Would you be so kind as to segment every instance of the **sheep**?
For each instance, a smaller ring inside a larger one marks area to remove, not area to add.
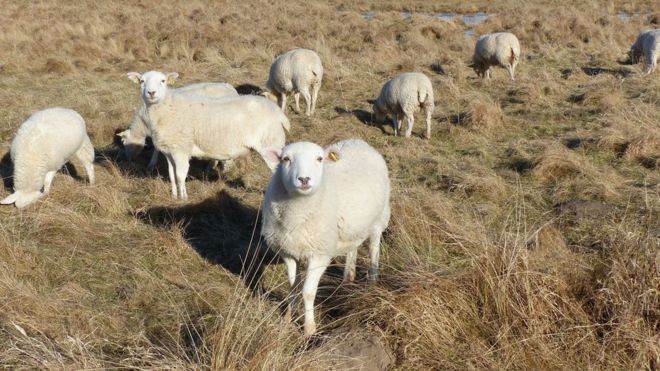
[[[175,72],[166,74],[156,71],[150,71],[143,74],[132,72],[128,73],[128,78],[140,84],[142,97],[145,103],[145,116],[155,147],[166,156],[173,198],[188,199],[185,181],[188,171],[190,158],[194,157],[218,160],[230,160],[248,154],[251,148],[263,156],[263,149],[273,146],[284,146],[286,133],[290,128],[289,121],[281,110],[272,102],[262,96],[242,96],[218,98],[212,98],[196,95],[172,94],[168,90],[167,83],[169,79],[174,79],[179,75]]]
[[[514,76],[515,70],[520,58],[520,44],[518,39],[514,34],[506,32],[495,33],[483,35],[477,40],[473,56],[473,67],[478,76],[484,79],[490,79],[490,66],[500,66],[507,69],[511,80],[515,80]]]
[[[263,94],[267,96],[271,94],[275,97],[282,110],[285,111],[286,107],[286,99],[288,94],[293,93],[296,109],[300,113],[299,99],[301,93],[306,101],[306,108],[305,115],[309,116],[314,113],[323,75],[323,67],[320,58],[316,52],[308,49],[293,49],[277,57],[271,66],[268,81],[267,79],[266,88]]]
[[[369,280],[377,280],[381,235],[389,223],[390,213],[390,184],[387,166],[382,156],[364,141],[357,139],[350,139],[322,148],[316,144],[308,142],[295,142],[281,149],[269,149],[266,153],[266,158],[277,166],[264,196],[261,234],[270,248],[280,255],[286,265],[290,288],[288,308],[288,316],[295,308],[294,289],[297,284],[296,267],[301,263],[307,263],[307,271],[302,293],[305,308],[304,331],[306,337],[316,332],[314,313],[314,300],[320,278],[334,256],[347,254],[343,280],[349,282],[354,280],[357,249],[368,237],[370,256]]]
[[[14,167],[14,193],[0,201],[1,204],[14,204],[18,208],[22,208],[36,201],[41,197],[49,193],[52,181],[57,171],[74,156],[80,160],[85,168],[90,184],[94,184],[95,176],[93,164],[94,158],[94,148],[87,134],[84,119],[76,112],[68,108],[55,107],[36,112],[29,117],[19,128],[11,146],[10,153]]]
[[[400,135],[401,126],[404,116],[407,122],[407,129],[404,137],[411,137],[414,120],[414,113],[418,111],[422,108],[426,117],[426,139],[430,138],[431,134],[431,119],[434,109],[434,95],[431,81],[427,76],[421,73],[402,73],[384,84],[376,101],[370,101],[373,105],[373,111],[377,121],[381,121],[385,119],[388,114],[393,116],[393,121],[394,131],[396,136]]]
[[[645,66],[645,73],[649,74],[656,70],[658,60],[660,57],[660,29],[654,29],[645,31],[639,33],[629,52],[629,56],[632,63],[637,64],[641,59]]]
[[[135,113],[128,129],[117,134],[121,139],[124,149],[124,155],[129,161],[139,154],[144,148],[146,139],[150,134],[145,118],[146,112],[146,107],[143,102],[138,108]],[[225,83],[198,83],[171,90],[173,94],[197,94],[212,97],[238,96],[236,89],[232,85]],[[155,148],[147,168],[152,169],[156,166],[159,153]],[[210,167],[215,167],[218,161],[213,161]]]

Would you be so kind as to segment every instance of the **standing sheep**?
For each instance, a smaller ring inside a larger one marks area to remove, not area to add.
[[[305,310],[304,330],[306,335],[312,335],[316,330],[314,315],[314,301],[319,281],[332,258],[338,255],[347,254],[344,281],[354,281],[357,248],[368,238],[371,262],[369,277],[372,281],[377,279],[381,235],[388,224],[390,216],[390,185],[387,166],[383,158],[377,151],[362,140],[353,139],[339,142],[324,149],[314,143],[300,142],[290,144],[280,150],[269,150],[266,155],[267,159],[278,165],[266,191],[263,208],[261,233],[270,248],[279,254],[285,262],[290,285],[289,314],[295,308],[294,289],[297,283],[296,268],[302,262],[307,262],[307,273],[302,292]]]
[[[19,128],[15,138],[12,142],[10,152],[14,167],[14,193],[2,200],[1,204],[15,204],[17,208],[22,208],[32,203],[50,191],[52,181],[57,171],[75,155],[83,164],[91,185],[96,180],[93,166],[94,156],[94,148],[87,134],[84,120],[78,113],[70,109],[57,107],[39,111],[31,115]]]
[[[277,57],[271,66],[265,94],[271,94],[275,96],[282,110],[285,111],[287,95],[293,93],[297,112],[300,112],[299,101],[300,94],[302,94],[306,103],[306,108],[305,115],[309,116],[314,113],[323,75],[323,67],[320,58],[316,52],[308,49],[293,49]]]
[[[132,72],[127,74],[130,79],[140,84],[142,97],[145,103],[145,116],[155,147],[167,157],[172,196],[187,199],[187,192],[185,182],[191,157],[219,160],[231,160],[247,154],[251,149],[263,155],[263,149],[274,146],[279,147],[284,146],[286,133],[290,126],[289,121],[280,109],[266,98],[258,96],[243,96],[219,98],[212,98],[195,95],[170,94],[167,87],[167,80],[178,76],[176,72],[166,74],[156,71],[151,71],[143,74]]]
[[[486,79],[490,79],[490,66],[500,66],[507,69],[511,80],[515,80],[514,77],[515,70],[520,58],[520,46],[518,38],[513,33],[503,32],[495,33],[483,35],[477,40],[473,57],[473,67],[478,76]]]
[[[385,119],[387,115],[392,115],[395,134],[396,136],[400,135],[401,126],[404,116],[407,122],[407,129],[404,137],[411,137],[414,120],[414,113],[418,111],[422,108],[426,117],[426,139],[430,138],[431,134],[431,119],[434,109],[434,97],[432,85],[430,79],[425,75],[421,73],[402,73],[384,84],[378,97],[373,103],[373,109],[376,120],[381,121]]]
[[[146,106],[143,102],[138,108],[135,113],[128,129],[117,134],[121,139],[124,149],[124,153],[127,159],[131,160],[141,152],[145,145],[146,138],[151,136],[146,121]],[[238,96],[238,93],[232,85],[225,83],[198,83],[171,90],[173,94],[195,94],[212,97]],[[156,165],[158,158],[159,151],[154,149],[152,156],[147,167],[151,169]]]
[[[639,33],[636,40],[629,51],[630,60],[635,64],[642,60],[645,66],[646,74],[650,74],[656,69],[658,61],[660,57],[660,29],[655,29],[644,31]]]

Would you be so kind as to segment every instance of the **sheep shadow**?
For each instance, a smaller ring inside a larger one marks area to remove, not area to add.
[[[260,95],[263,89],[259,86],[248,83],[244,83],[235,87],[236,91],[241,95]]]
[[[340,116],[345,115],[351,115],[355,117],[362,123],[369,126],[377,127],[381,130],[384,135],[389,133],[384,129],[387,127],[392,127],[391,121],[388,119],[382,122],[378,122],[375,118],[371,112],[365,110],[359,109],[349,110],[345,108],[339,107],[335,107],[334,109],[336,113]]]
[[[581,67],[581,69],[586,75],[591,76],[596,76],[602,74],[607,74],[621,78],[626,78],[634,74],[633,72],[627,69],[613,69],[597,67]]]
[[[7,191],[13,191],[13,163],[11,159],[10,152],[5,153],[0,161],[0,175],[2,179],[4,187]]]
[[[232,273],[238,275],[254,293],[264,294],[260,281],[265,267],[272,264],[280,264],[276,255],[267,248],[264,243],[260,243],[260,223],[258,210],[244,204],[224,190],[219,192],[214,196],[198,203],[179,206],[156,206],[136,211],[132,213],[136,218],[149,225],[159,228],[167,229],[176,226],[180,226],[184,238],[199,255],[209,262],[221,266]]]

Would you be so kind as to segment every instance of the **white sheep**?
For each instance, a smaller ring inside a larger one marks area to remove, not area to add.
[[[486,79],[490,79],[490,66],[500,66],[507,69],[511,80],[515,80],[514,77],[515,69],[520,59],[520,44],[518,39],[514,34],[506,32],[487,34],[482,36],[477,40],[473,56],[473,67],[478,76]]]
[[[426,138],[430,138],[431,134],[431,119],[434,109],[434,96],[432,84],[429,78],[425,75],[421,73],[402,73],[384,84],[377,99],[373,103],[373,109],[375,117],[378,121],[382,121],[389,115],[393,116],[393,122],[395,135],[400,135],[401,126],[404,118],[407,120],[407,127],[405,137],[411,137],[414,120],[414,113],[420,110],[421,107],[424,112],[426,119]]]
[[[284,145],[286,132],[290,127],[288,119],[276,105],[264,97],[256,96],[245,96],[214,98],[192,95],[171,94],[167,87],[168,80],[179,76],[175,72],[166,74],[156,71],[152,71],[142,74],[132,72],[127,74],[130,79],[140,84],[142,97],[145,103],[145,116],[155,147],[167,157],[172,196],[187,199],[187,192],[185,182],[189,167],[189,159],[193,157],[224,161],[234,159],[249,153],[250,149],[262,154],[265,148]]]
[[[648,74],[652,73],[657,67],[658,60],[660,57],[660,29],[649,30],[640,32],[637,37],[629,52],[629,55],[632,63],[638,63],[641,59],[645,66],[645,72]]]
[[[314,300],[320,278],[334,256],[347,254],[344,281],[352,281],[355,277],[355,267],[358,247],[369,238],[370,264],[369,279],[377,280],[381,235],[387,226],[390,218],[390,185],[387,166],[383,158],[377,151],[362,140],[350,139],[323,148],[311,142],[298,142],[290,144],[280,150],[270,148],[265,157],[278,166],[271,180],[264,197],[261,233],[269,247],[281,256],[286,265],[290,289],[288,313],[291,314],[295,306],[294,289],[297,283],[296,265],[307,262],[307,271],[302,293],[305,310],[304,330],[306,335],[312,335],[316,330],[314,315]]]
[[[94,158],[94,148],[87,134],[85,122],[77,112],[67,108],[55,107],[36,112],[29,117],[19,128],[11,146],[10,152],[14,168],[13,182],[15,192],[1,201],[1,204],[15,204],[17,208],[22,208],[32,203],[50,191],[52,181],[57,171],[75,156],[83,163],[91,185],[95,180],[95,176],[93,164]]]
[[[285,111],[287,95],[293,93],[295,103],[297,112],[300,112],[299,101],[299,97],[302,93],[306,103],[306,108],[305,115],[309,116],[314,113],[323,75],[323,67],[320,58],[316,52],[308,49],[293,49],[277,57],[271,66],[268,80],[266,84],[266,89],[265,94],[273,94],[282,110]]]
[[[143,101],[142,104],[137,108],[130,125],[128,129],[117,134],[121,139],[124,149],[124,154],[129,161],[139,154],[144,149],[146,138],[151,136],[146,120],[146,106]],[[227,83],[197,83],[175,89],[171,89],[172,94],[195,94],[213,97],[238,96],[236,89],[231,85]],[[159,152],[155,148],[147,168],[151,169],[156,166]],[[217,161],[213,161],[210,167],[215,167]]]

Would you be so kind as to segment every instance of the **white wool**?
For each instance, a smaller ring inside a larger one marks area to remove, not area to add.
[[[485,79],[490,79],[490,66],[500,66],[507,69],[511,80],[514,80],[515,69],[520,59],[520,44],[518,39],[514,34],[505,32],[482,35],[476,42],[473,58],[473,67],[477,75]]]
[[[290,284],[295,285],[296,265],[306,263],[308,267],[303,293],[305,305],[305,334],[314,334],[316,327],[314,319],[313,306],[318,281],[332,258],[338,255],[347,255],[346,266],[344,274],[345,280],[352,281],[355,276],[355,263],[358,248],[366,239],[370,240],[371,267],[368,274],[373,281],[377,278],[381,234],[388,225],[390,214],[390,184],[387,166],[382,156],[364,141],[352,138],[324,148],[313,143],[301,142],[289,144],[280,151],[271,151],[266,158],[279,163],[266,192],[263,208],[261,233],[269,247],[281,255],[287,266]]]
[[[288,94],[294,94],[296,109],[300,112],[299,103],[299,95],[302,95],[306,103],[306,110],[305,114],[309,116],[314,113],[323,75],[323,67],[320,58],[316,52],[308,49],[293,49],[277,57],[271,66],[268,80],[266,84],[268,91],[276,97],[281,109],[285,112],[286,104],[286,99]]]
[[[121,139],[123,145],[126,158],[130,160],[139,154],[144,149],[146,138],[151,136],[146,120],[146,106],[141,99],[142,102],[136,110],[130,125],[129,129],[117,134]],[[227,83],[208,83],[197,83],[170,90],[173,94],[195,94],[212,97],[238,96],[237,92],[233,86]],[[158,151],[154,150],[153,154],[148,166],[150,168],[155,167],[158,157]]]
[[[261,154],[265,148],[284,145],[286,132],[290,127],[289,121],[280,109],[266,98],[258,96],[244,96],[213,98],[198,95],[172,94],[167,90],[167,81],[172,75],[155,71],[151,71],[144,74],[130,73],[128,77],[140,83],[142,95],[146,105],[145,116],[155,147],[165,155],[168,161],[168,168],[174,197],[188,198],[185,183],[191,157],[219,160],[231,160],[247,154],[251,148]]]
[[[645,72],[649,74],[656,70],[658,60],[660,57],[660,29],[653,29],[640,32],[637,37],[629,52],[632,63],[638,63],[641,59],[645,66]]]
[[[414,73],[403,73],[385,83],[380,93],[373,106],[374,113],[377,120],[383,120],[387,115],[391,115],[393,120],[395,135],[400,135],[401,126],[404,118],[407,120],[406,138],[411,136],[414,122],[414,113],[420,110],[420,108],[424,111],[426,120],[426,138],[430,138],[431,132],[431,119],[434,109],[434,95],[431,81],[425,74],[412,72]]]
[[[77,112],[66,108],[55,107],[39,111],[33,114],[20,126],[12,143],[10,152],[14,167],[14,193],[1,201],[2,204],[14,204],[19,208],[25,207],[49,192],[53,177],[58,170],[75,156],[83,163],[90,182],[93,184],[95,179],[93,166],[94,154],[94,149],[87,134],[84,120]]]

